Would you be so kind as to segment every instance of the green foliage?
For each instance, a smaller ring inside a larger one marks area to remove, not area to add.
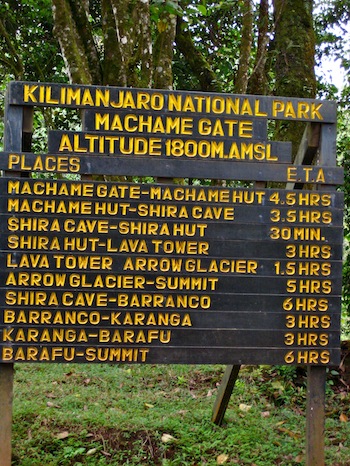
[[[302,373],[291,367],[244,367],[240,373],[222,427],[215,426],[210,420],[218,385],[223,377],[223,366],[154,366],[51,364],[16,365],[13,436],[13,466],[87,466],[141,466],[183,466],[228,464],[265,466],[272,465],[294,466],[305,461],[305,382]],[[326,448],[326,465],[346,466],[350,453],[350,428],[345,420],[349,412],[349,394],[333,390],[327,395]]]
[[[234,87],[240,53],[242,19],[245,12],[243,3],[232,0],[221,2],[202,1],[198,0],[192,2],[186,2],[184,6],[184,16],[196,47],[200,51],[216,74],[217,78],[225,92],[234,92]],[[175,76],[174,77],[177,89],[199,90],[199,85],[192,73],[189,73],[188,67],[184,61],[182,56],[175,48],[174,63],[173,67]],[[256,49],[256,42],[253,46],[253,59]]]
[[[168,0],[150,0],[150,12],[151,18],[154,23],[158,23],[164,13],[176,15],[181,15],[183,12],[181,6],[176,1]]]
[[[19,79],[33,81],[61,82],[65,77],[63,60],[59,52],[59,46],[53,35],[53,20],[50,0],[40,0],[36,1],[30,0],[10,0],[0,3],[0,17],[5,30],[0,36],[0,74],[3,79],[10,75],[12,79]]]
[[[347,34],[349,25],[350,18],[349,5],[347,0],[318,0],[315,5],[314,26],[317,41],[316,56],[316,63],[320,63],[323,60],[329,58],[335,60],[342,67],[345,72],[345,76],[349,79],[350,63],[348,58],[350,50],[350,45]],[[341,104],[348,104],[350,100],[347,95],[349,91],[345,90],[340,94],[341,90],[329,84],[329,77],[325,76],[319,76],[319,86],[321,98],[339,99]],[[344,81],[345,88],[349,87]]]

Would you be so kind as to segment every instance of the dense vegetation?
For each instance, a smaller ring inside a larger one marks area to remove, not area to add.
[[[344,291],[343,303],[344,315],[343,325],[344,331],[348,330],[347,320],[350,315],[350,261],[348,257],[350,180],[348,175],[350,139],[348,133],[350,92],[349,77],[349,43],[346,36],[350,13],[347,0],[314,1],[310,0],[253,0],[213,2],[209,1],[167,0],[134,1],[128,0],[39,0],[11,0],[0,3],[0,95],[2,103],[0,110],[2,115],[6,84],[10,80],[57,82],[71,81],[84,84],[104,84],[124,86],[185,89],[194,90],[327,98],[336,99],[339,103],[338,160],[346,169],[345,187],[346,210],[344,235],[345,239]],[[42,135],[46,128],[66,128],[77,124],[76,117],[44,108],[35,118],[34,150],[45,150]],[[276,138],[293,141],[293,152],[297,150],[303,129],[299,124],[283,125],[273,129]],[[326,66],[320,67],[328,58],[340,65],[337,71],[325,72]],[[337,79],[340,72],[344,77],[341,88]]]
[[[346,204],[344,238],[345,250],[343,311],[343,332],[345,340],[350,329],[350,171],[349,106],[350,102],[349,63],[349,44],[345,39],[350,16],[347,0],[227,0],[219,2],[200,0],[9,0],[0,2],[0,136],[6,85],[11,80],[17,80],[162,88],[336,99],[339,104],[338,137],[338,159],[345,169],[345,194]],[[300,427],[305,401],[305,375],[300,368],[244,368],[225,420],[225,430],[210,423],[210,410],[223,372],[222,367],[162,367],[21,365],[16,372],[14,416],[14,464],[23,466],[48,465],[174,465],[217,464],[293,465],[303,463],[305,454],[304,426]],[[327,388],[326,458],[329,465],[346,466],[349,456],[348,402],[350,380],[338,369],[329,374]],[[78,120],[75,114],[44,109],[35,113],[33,150],[45,150],[45,129],[76,127]],[[303,129],[296,125],[271,128],[271,137],[293,141],[294,154],[297,149]],[[344,76],[343,87],[318,65],[328,57],[336,60]]]
[[[305,373],[294,367],[246,367],[242,370],[230,402],[222,428],[211,423],[211,414],[217,390],[223,375],[223,366],[130,366],[129,365],[34,365],[18,365],[16,376],[13,433],[13,466],[20,466],[161,466],[214,466],[218,465],[263,466],[296,466],[305,464]],[[343,385],[334,384],[338,377],[335,372],[328,375],[325,435],[325,465],[330,466],[348,466],[350,454],[349,394]]]

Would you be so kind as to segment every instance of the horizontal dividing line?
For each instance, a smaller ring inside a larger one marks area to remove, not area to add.
[[[225,243],[234,245],[249,240],[249,244],[262,243],[288,246],[291,242],[294,246],[305,245],[318,245],[327,244],[335,246],[341,244],[340,239],[344,227],[302,227],[301,231],[297,230],[293,238],[294,226],[286,228],[282,225],[257,225],[245,224],[246,228],[241,225],[225,224],[225,228],[219,229],[209,229],[205,231],[205,236],[189,236],[181,235],[177,236],[129,234],[131,236],[116,234],[96,234],[78,233],[74,232],[59,234],[55,232],[20,231],[6,231],[1,235],[4,243],[10,237],[15,237],[18,242],[21,237],[24,245],[31,244],[35,245],[40,244],[43,251],[54,252],[58,250],[59,244],[52,244],[48,241],[65,241],[68,247],[72,247],[76,244],[83,251],[84,245],[96,245],[109,239],[109,248],[115,252],[116,240],[122,240],[136,249],[142,240],[149,244],[155,244],[153,241],[160,245],[166,242],[176,242],[177,247],[173,249],[181,254],[181,244],[197,242]],[[269,232],[269,226],[277,228]],[[270,238],[270,232],[277,238]],[[13,245],[11,249],[16,249]]]
[[[241,318],[248,322],[264,322],[273,323],[274,328],[280,320],[283,329],[290,316],[295,319],[295,325],[299,325],[298,322],[313,322],[320,326],[322,322],[328,325],[333,320],[338,321],[341,315],[340,307],[335,303],[328,302],[328,309],[321,311],[317,309],[313,311],[301,310],[284,311],[282,305],[268,310],[251,309],[248,313],[234,307],[229,310],[222,309],[198,310],[198,308],[165,308],[161,309],[145,308],[130,308],[126,307],[111,309],[109,315],[105,315],[102,309],[93,307],[82,316],[80,310],[72,311],[78,315],[66,317],[65,313],[69,311],[60,307],[51,309],[48,305],[42,313],[34,307],[1,306],[3,315],[0,319],[3,325],[9,326],[13,325],[22,326],[58,325],[63,327],[90,324],[97,328],[103,326],[109,322],[113,328],[117,328],[121,325],[127,328],[153,328],[176,327],[175,322],[182,322],[189,317],[192,323],[198,319],[200,323],[214,320],[214,324],[218,324],[222,320],[232,323],[239,322]],[[135,324],[113,322],[117,321],[132,320],[140,322]],[[159,320],[164,320],[165,323],[155,324]],[[321,316],[327,316],[323,320]]]
[[[147,294],[170,295],[194,295],[192,294],[201,295],[209,295],[213,294],[213,297],[220,296],[253,296],[251,297],[260,296],[276,296],[288,298],[292,298],[300,295],[292,293],[287,294],[283,294],[283,292],[270,293],[266,293],[262,291],[250,292],[248,293],[244,291],[236,292],[229,292],[225,291],[219,292],[215,289],[215,293],[210,293],[210,290],[181,290],[177,289],[171,290],[166,290],[162,289],[158,290],[142,290],[134,288],[130,289],[101,288],[98,292],[95,288],[92,292],[90,287],[82,288],[74,287],[67,289],[62,288],[45,287],[43,288],[39,287],[35,288],[31,287],[24,288],[6,286],[0,286],[0,288],[7,291],[26,292],[37,292],[49,294],[53,292],[58,293],[56,292],[84,293],[89,294],[94,293],[96,294],[107,293],[138,294],[146,292]],[[342,297],[341,293],[337,294],[315,293],[302,294],[303,297],[318,298],[322,297],[325,298],[333,298]]]
[[[102,331],[107,330],[112,333],[117,332],[129,333],[128,331],[135,332],[135,337],[139,331],[145,333],[155,331],[169,331],[173,334],[187,333],[191,333],[195,334],[199,333],[228,334],[232,335],[236,333],[259,333],[260,335],[269,334],[279,335],[283,336],[287,333],[294,334],[308,334],[312,333],[319,334],[325,334],[335,336],[339,336],[340,332],[339,328],[334,328],[332,325],[328,328],[314,328],[310,327],[294,328],[272,328],[250,326],[222,327],[202,327],[198,326],[184,327],[179,326],[175,327],[170,325],[166,326],[135,326],[117,325],[119,326],[105,325],[96,326],[74,325],[68,326],[55,324],[54,327],[35,325],[7,324],[6,329],[0,328],[0,334],[3,332],[13,331],[13,337],[20,330],[28,330],[47,331],[49,335],[73,330],[78,333],[82,331],[86,332],[88,338],[98,338],[99,333],[91,334],[92,330],[97,331]],[[40,334],[32,341],[38,343],[49,343],[44,339],[40,340]],[[118,345],[130,342],[116,342]],[[23,343],[19,339],[16,343]],[[64,341],[69,343],[69,338]]]
[[[36,348],[41,350],[44,348],[50,349],[55,348],[69,348],[78,350],[87,348],[102,349],[111,349],[115,350],[122,349],[132,349],[137,350],[146,349],[158,351],[161,349],[163,353],[174,351],[194,351],[198,350],[205,351],[216,351],[225,350],[223,351],[238,350],[244,352],[258,350],[280,351],[284,353],[291,351],[333,351],[340,354],[340,349],[337,345],[333,346],[290,346],[286,347],[282,346],[269,345],[241,346],[243,345],[233,346],[227,346],[194,345],[193,346],[186,344],[182,345],[166,344],[153,345],[147,344],[118,344],[118,347],[114,344],[87,344],[83,346],[79,345],[79,346],[72,344],[72,342],[67,342],[67,344],[59,344],[55,343],[49,344],[47,342],[38,344],[10,342],[10,346],[13,350],[21,348]],[[1,341],[0,346],[0,355],[2,347],[10,347]],[[265,355],[260,359],[265,359]]]
[[[188,177],[193,178],[226,179],[248,181],[265,181],[288,182],[330,185],[341,185],[344,180],[344,173],[342,168],[329,166],[300,166],[272,163],[267,164],[254,162],[233,162],[229,160],[184,160],[162,159],[154,157],[100,156],[81,156],[77,155],[65,156],[58,154],[44,154],[38,155],[31,153],[20,153],[20,162],[10,164],[6,157],[0,157],[0,169],[5,171],[42,172],[48,172],[47,166],[52,166],[53,159],[67,157],[67,164],[63,167],[56,163],[52,172],[61,173],[107,175],[146,176],[161,177],[165,175],[170,178]],[[42,166],[36,165],[40,158]],[[69,164],[74,162],[74,166],[69,169]],[[1,154],[11,156],[11,153],[7,152]],[[46,158],[51,162],[47,165]]]
[[[256,290],[252,293],[249,288],[245,289],[243,287],[241,292],[232,292],[215,290],[215,294],[211,295],[210,290],[174,290],[173,292],[169,291],[169,293],[186,295],[211,296],[215,299],[223,295],[236,296],[244,295],[247,296],[265,296],[268,294],[263,292],[263,290]],[[0,287],[1,290],[5,290],[10,292],[13,291],[22,293],[26,291],[36,291],[49,293],[58,291],[69,292],[77,291],[80,292],[88,292],[89,288],[49,288],[47,287],[34,289],[29,287],[29,289],[18,286],[17,288],[8,286],[4,287]],[[331,293],[327,294],[323,293],[309,293],[303,295],[305,296],[315,298],[322,297],[326,298],[331,296],[335,298],[341,296],[341,291],[335,294]],[[141,293],[137,290],[125,291],[125,289],[120,289],[119,293],[127,294],[132,292],[134,294]],[[111,288],[101,288],[99,292],[104,293],[111,292]],[[164,295],[163,290],[155,290],[155,294]],[[143,293],[151,294],[153,290],[149,291],[144,289]],[[285,295],[286,297],[293,297],[293,292],[289,295]],[[276,290],[277,294],[281,294],[281,290]],[[340,285],[336,287],[340,289]]]
[[[267,227],[292,228],[321,228],[326,231],[335,228],[343,228],[342,221],[342,209],[318,211],[309,209],[310,220],[300,221],[288,220],[288,211],[284,216],[283,212],[279,212],[280,219],[276,221],[272,220],[270,212],[274,210],[280,211],[282,209],[275,209],[244,206],[230,206],[230,207],[208,208],[210,218],[206,218],[205,207],[197,219],[190,212],[188,217],[177,217],[175,221],[173,214],[171,218],[161,212],[153,216],[134,215],[136,209],[131,209],[124,215],[120,216],[110,213],[98,217],[93,214],[82,214],[78,211],[67,214],[57,213],[55,218],[55,214],[47,215],[45,211],[39,212],[33,211],[29,214],[24,215],[20,210],[8,211],[5,207],[0,213],[0,218],[7,222],[1,226],[1,231],[11,233],[15,231],[28,232],[32,231],[40,233],[59,232],[69,235],[74,233],[91,234],[107,234],[109,229],[121,230],[122,235],[129,231],[131,235],[154,236],[158,234],[162,237],[198,236],[198,231],[195,235],[193,229],[211,229],[218,231],[228,227],[235,228],[245,226]],[[327,221],[313,221],[310,217],[314,214],[321,215],[331,213]],[[293,217],[297,217],[300,209],[289,209],[292,213]],[[176,210],[180,209],[176,214],[181,216],[181,208],[173,205]],[[221,213],[215,213],[213,209],[222,209]],[[251,212],[254,207],[257,212]],[[49,220],[43,223],[43,219]]]
[[[97,312],[103,315],[107,309],[109,313],[118,312],[127,312],[131,314],[140,313],[167,314],[179,313],[182,317],[183,314],[198,312],[200,314],[207,312],[211,314],[226,313],[233,318],[236,314],[240,314],[249,316],[254,314],[261,315],[274,315],[283,312],[287,315],[290,313],[292,315],[313,315],[313,313],[320,315],[337,315],[340,313],[340,295],[326,298],[324,296],[318,299],[327,300],[328,306],[324,310],[318,311],[320,305],[315,297],[304,298],[314,300],[311,304],[316,308],[307,314],[307,310],[303,309],[301,304],[299,308],[294,307],[289,310],[283,310],[283,302],[271,303],[264,301],[270,298],[274,299],[275,295],[269,296],[263,295],[261,302],[257,301],[249,302],[255,299],[257,295],[242,295],[237,297],[247,296],[246,300],[250,309],[245,313],[244,301],[234,304],[230,301],[221,308],[215,301],[210,308],[199,306],[193,307],[185,306],[150,307],[152,306],[131,306],[133,305],[118,306],[108,305],[113,302],[109,299],[107,304],[103,306],[94,303],[90,305],[86,302],[86,306],[89,305],[87,313]],[[44,310],[53,314],[57,311],[62,313],[71,311],[73,306],[74,312],[78,313],[86,309],[81,304],[75,307],[74,303],[69,305],[60,304],[52,305],[46,304]],[[37,308],[38,304],[16,304],[0,304],[1,308],[12,311],[23,311],[24,313],[35,312],[42,312]],[[286,296],[278,299],[288,299]]]

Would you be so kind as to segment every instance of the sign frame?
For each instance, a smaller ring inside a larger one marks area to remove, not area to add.
[[[232,171],[228,171],[227,160],[201,160],[201,166],[193,160],[167,160],[163,161],[159,158],[148,160],[144,157],[135,157],[133,161],[127,161],[117,156],[113,157],[113,165],[110,157],[92,155],[91,162],[84,165],[86,160],[79,154],[75,154],[78,173],[89,175],[100,167],[101,173],[108,172],[109,166],[112,173],[136,176],[178,177],[185,172],[188,177],[251,180],[257,181],[257,187],[266,181],[286,182],[290,188],[300,188],[307,183],[317,184],[320,192],[335,189],[334,186],[342,183],[342,170],[336,167],[335,157],[336,113],[335,103],[308,99],[252,96],[236,96],[239,107],[244,108],[248,115],[252,111],[257,118],[268,118],[309,122],[313,136],[319,131],[319,139],[315,146],[319,154],[317,166],[311,166],[310,151],[313,155],[317,152],[307,144],[301,149],[294,166],[286,164],[282,170],[279,164],[262,164],[255,162],[231,161]],[[31,153],[31,142],[33,110],[34,106],[59,106],[77,108],[88,110],[108,107],[107,102],[117,104],[113,93],[127,102],[139,102],[142,109],[152,110],[151,105],[160,106],[161,95],[165,101],[172,99],[176,102],[181,101],[181,110],[184,114],[192,108],[194,102],[201,103],[200,111],[206,101],[214,112],[221,114],[221,107],[229,102],[230,96],[198,93],[187,93],[171,91],[133,90],[87,86],[16,82],[10,84],[6,103],[4,152],[0,161],[0,168],[5,171],[5,175],[14,174],[21,176],[33,171],[68,173],[72,160],[66,160],[62,154],[43,154],[39,155]],[[326,367],[309,365],[308,371],[307,438],[307,465],[321,465],[324,461],[324,443],[323,432],[325,391],[324,387]],[[0,456],[5,459],[4,466],[10,465],[11,457],[10,437],[12,384],[13,376],[13,365],[1,363],[0,370],[4,375],[0,382],[0,395],[4,408],[0,431]],[[239,365],[228,367],[214,410],[213,422],[221,423],[232,390],[239,371]],[[19,97],[26,86],[23,98]],[[71,101],[66,101],[69,94]],[[116,167],[121,172],[115,173]],[[243,118],[247,115],[239,114]]]

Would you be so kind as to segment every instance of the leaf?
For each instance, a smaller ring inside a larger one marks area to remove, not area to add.
[[[224,454],[222,454],[217,457],[217,464],[220,465],[221,465],[227,462],[228,458],[229,458],[228,455]]]
[[[273,381],[271,384],[271,385],[274,389],[278,389],[279,390],[284,391],[285,388],[280,381]]]
[[[275,424],[276,427],[281,425],[285,424],[286,421],[280,421]]]
[[[163,443],[167,443],[175,441],[177,441],[177,439],[171,435],[169,434],[164,433],[161,438],[161,440]]]
[[[68,431],[65,431],[58,433],[56,436],[57,439],[62,439],[60,440],[67,438],[69,436],[69,432]]]
[[[58,409],[62,407],[49,401],[48,403],[47,401],[47,407],[52,408],[58,408]]]
[[[155,406],[149,403],[144,403],[144,406],[149,409],[155,408],[153,407]]]
[[[270,412],[268,411],[263,411],[265,412],[261,412],[261,417],[266,418],[270,416]]]
[[[296,439],[300,438],[300,434],[294,432],[289,429],[281,427],[279,427],[278,430],[280,432],[286,433],[286,434],[295,439]]]
[[[206,9],[205,5],[198,5],[197,8],[200,14],[203,14],[201,15],[206,16],[207,14],[207,7]]]
[[[88,450],[86,454],[86,456],[90,456],[96,453],[97,452],[97,448],[93,448],[89,450]]]
[[[166,20],[162,19],[158,21],[157,26],[159,33],[162,33],[166,31],[168,26],[168,24]]]
[[[348,418],[343,412],[339,417],[340,422],[348,422]]]
[[[248,412],[252,407],[252,405],[247,405],[242,403],[239,405],[239,409],[243,412]]]

